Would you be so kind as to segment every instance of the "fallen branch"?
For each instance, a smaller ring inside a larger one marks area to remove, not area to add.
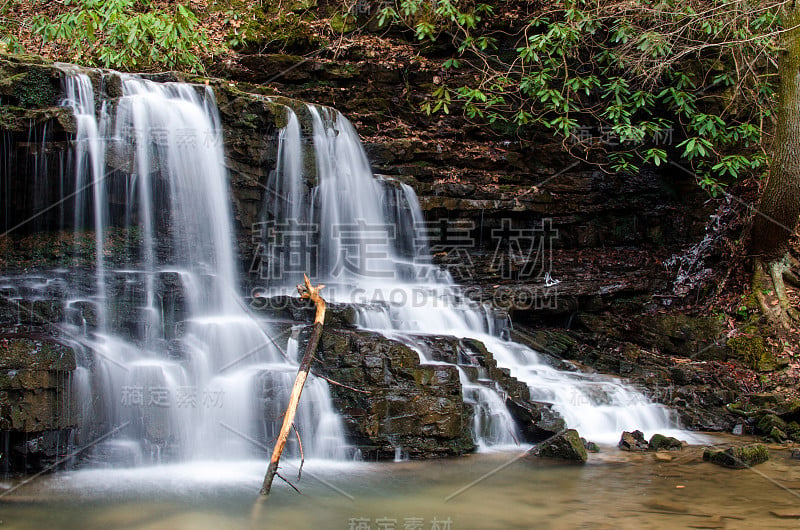
[[[293,424],[297,408],[304,384],[308,376],[313,356],[320,339],[324,322],[326,307],[324,299],[320,296],[319,291],[324,285],[313,287],[308,277],[304,275],[305,285],[297,285],[298,291],[302,299],[309,299],[316,304],[316,312],[313,330],[306,347],[290,397],[289,403],[285,412],[283,423],[272,454],[269,466],[264,479],[260,493],[265,496],[270,493],[271,486],[278,469],[279,462],[287,441],[288,436]]]

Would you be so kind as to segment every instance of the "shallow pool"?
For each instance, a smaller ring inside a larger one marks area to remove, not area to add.
[[[308,460],[298,481],[296,462],[285,462],[281,472],[301,490],[302,496],[277,479],[271,496],[261,503],[258,492],[267,461],[204,462],[133,469],[112,469],[64,472],[41,477],[24,484],[7,480],[0,485],[7,491],[0,499],[0,517],[4,528],[170,529],[269,528],[295,528],[408,530],[502,528],[590,528],[594,529],[661,528],[800,528],[800,461],[790,459],[788,450],[772,448],[770,461],[752,469],[729,470],[702,461],[702,447],[688,447],[667,456],[671,461],[659,461],[653,453],[626,453],[610,447],[592,455],[585,466],[522,457],[523,451],[481,454],[452,459],[388,463],[336,463]]]

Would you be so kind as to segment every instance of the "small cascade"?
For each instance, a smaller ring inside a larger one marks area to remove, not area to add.
[[[439,278],[444,274],[430,264],[419,205],[412,189],[406,185],[374,178],[356,131],[345,117],[333,110],[309,105],[307,109],[313,125],[312,143],[316,165],[316,182],[300,203],[274,205],[267,209],[274,227],[311,226],[313,238],[309,253],[300,262],[314,265],[313,271],[326,285],[326,298],[333,302],[375,301],[371,295],[359,301],[360,293],[406,293],[409,297],[421,294],[410,287],[417,278]],[[466,399],[475,412],[473,422],[473,438],[481,447],[513,445],[517,439],[515,424],[496,389],[470,380],[463,370],[458,370]],[[383,314],[366,310],[362,327],[379,330],[387,337],[401,341],[418,353],[422,363],[435,364],[425,346],[410,333],[404,334],[402,330],[415,331],[414,322],[405,322],[398,328],[381,325],[370,325],[369,319],[380,319]],[[279,157],[279,166],[270,190],[302,190],[309,176],[294,170],[298,167]],[[304,156],[301,129],[294,127],[291,114],[281,137],[287,147],[281,146],[281,155],[296,151],[298,156]],[[280,282],[287,287],[297,283],[300,270],[272,270]],[[279,254],[288,252],[272,240],[269,252],[274,264],[288,264],[290,259]],[[300,178],[298,184],[276,183],[293,178]],[[449,334],[445,325],[436,333]],[[294,217],[281,218],[289,210]],[[436,290],[440,285],[432,283],[430,288]],[[314,260],[311,250],[317,254]]]
[[[253,318],[241,301],[220,124],[211,88],[177,83],[157,83],[130,75],[121,75],[122,97],[112,103],[95,101],[95,88],[87,75],[66,71],[64,104],[75,112],[77,125],[74,160],[75,234],[93,232],[96,258],[91,286],[82,278],[72,278],[67,300],[69,332],[92,352],[91,372],[81,367],[75,374],[83,403],[93,403],[93,410],[82,410],[83,423],[90,416],[94,436],[119,431],[112,439],[94,446],[89,460],[114,465],[133,465],[191,459],[262,457],[280,423],[297,368],[296,341],[289,340],[285,351],[270,338],[275,334],[269,323]],[[295,422],[303,437],[305,457],[344,459],[346,446],[340,418],[333,412],[326,382],[310,378]],[[299,455],[298,449],[290,444],[286,455]],[[87,324],[86,310],[97,317]],[[286,128],[299,127],[295,117]]]
[[[358,304],[359,326],[400,341],[418,352],[421,363],[436,364],[421,336],[448,336],[478,340],[486,346],[500,366],[509,369],[512,376],[528,385],[532,400],[546,402],[585,437],[600,443],[616,443],[622,430],[672,433],[678,424],[668,408],[655,404],[617,378],[556,370],[541,355],[527,347],[507,340],[507,329],[496,325],[491,310],[466,298],[447,273],[431,265],[423,218],[415,193],[407,185],[374,177],[355,130],[346,118],[332,110],[308,106],[313,125],[313,146],[316,163],[316,181],[283,159],[276,180],[300,179],[296,185],[283,181],[281,189],[296,190],[305,185],[309,192],[291,196],[302,200],[301,206],[292,201],[291,217],[282,217],[289,209],[275,206],[271,211],[273,223],[287,225],[309,222],[314,232],[311,246],[320,258],[309,257],[308,262],[317,265],[316,276],[329,286],[326,295],[333,301]],[[475,410],[473,432],[475,441],[483,448],[507,446],[517,442],[516,427],[504,404],[505,394],[492,380],[472,379],[459,367],[464,398]],[[302,131],[290,120],[283,133],[287,145],[294,145],[302,157]],[[296,278],[287,278],[286,286],[296,283]]]
[[[74,156],[75,194],[74,225],[77,232],[78,227],[90,226],[94,229],[95,260],[95,288],[98,299],[105,299],[104,231],[107,221],[105,167],[105,139],[110,121],[105,101],[99,110],[100,118],[98,119],[93,87],[88,75],[74,74],[64,77],[65,98],[61,105],[70,107],[76,120],[76,128]],[[102,311],[97,317],[104,319]],[[76,233],[76,241],[80,238]]]

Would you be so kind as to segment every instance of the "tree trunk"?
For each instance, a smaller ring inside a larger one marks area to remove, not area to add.
[[[751,249],[764,260],[771,261],[783,255],[788,247],[788,242],[797,225],[800,214],[800,28],[796,28],[800,22],[800,7],[793,2],[782,9],[783,28],[793,28],[782,35],[782,50],[779,56],[779,78],[777,123],[770,174],[756,213],[752,230]]]

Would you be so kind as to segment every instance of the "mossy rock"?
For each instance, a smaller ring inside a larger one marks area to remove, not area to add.
[[[353,31],[358,28],[357,18],[351,14],[338,14],[330,19],[330,25],[332,30],[337,33],[348,33]]]
[[[762,408],[776,408],[784,399],[784,397],[778,393],[774,392],[761,392],[759,393],[752,393],[747,395],[748,401],[753,407]]]
[[[3,336],[2,355],[0,355],[0,369],[13,370],[22,370],[73,371],[76,367],[75,353],[73,349],[57,342],[51,338],[45,337],[32,337],[21,335],[8,334]]]
[[[734,403],[730,403],[725,405],[725,409],[729,412],[738,416],[745,418],[749,418],[753,411],[746,407],[740,402],[736,402]]]
[[[227,35],[227,43],[234,51],[245,54],[254,54],[280,52],[306,52],[319,47],[324,42],[313,30],[309,22],[317,18],[307,10],[316,6],[316,0],[296,0],[288,3],[262,4],[237,2],[239,6],[230,5],[239,13],[242,24]]]
[[[757,443],[731,447],[726,449],[709,447],[704,450],[703,456],[703,460],[709,462],[729,468],[738,469],[749,467],[765,462],[769,459],[769,452],[767,448],[764,444]]]
[[[318,5],[317,0],[292,0],[285,4],[284,3],[283,9],[286,11],[291,11],[296,12],[309,10],[317,7]]]
[[[566,333],[548,330],[537,330],[528,332],[517,329],[511,329],[511,335],[512,339],[526,345],[532,349],[560,357],[566,357],[569,352],[577,345],[577,341]]]
[[[596,453],[600,452],[599,446],[594,442],[592,441],[588,441],[584,438],[580,438],[586,450],[591,453]]]
[[[49,68],[31,67],[31,69],[15,83],[14,92],[20,106],[27,108],[44,108],[56,105],[58,101],[59,91],[53,83]]]
[[[777,415],[773,414],[764,414],[757,422],[756,426],[761,433],[770,436],[774,429],[777,429],[783,432],[787,431],[787,423]]]
[[[796,422],[800,423],[800,400],[794,399],[784,403],[776,410],[782,418],[789,422]]]
[[[682,442],[676,438],[666,436],[659,434],[655,434],[650,438],[648,445],[649,450],[655,451],[662,450],[681,450],[683,446]]]
[[[800,442],[800,424],[795,421],[790,421],[786,427],[785,432],[790,439],[796,442]]]
[[[773,353],[769,351],[762,336],[758,335],[742,335],[728,340],[727,345],[734,357],[739,359],[747,366],[754,370],[765,372],[773,371],[780,366]]]
[[[774,426],[767,436],[767,440],[781,443],[788,440],[787,434],[782,430]]]
[[[551,438],[532,449],[528,454],[539,457],[567,460],[581,463],[585,463],[588,459],[588,454],[581,438],[577,431],[573,429],[568,429],[563,432]]]
[[[655,346],[662,351],[693,357],[699,360],[724,360],[727,353],[720,339],[724,334],[720,320],[715,317],[697,317],[680,314],[657,314],[642,316],[639,321],[641,332],[640,340],[643,344]]]

